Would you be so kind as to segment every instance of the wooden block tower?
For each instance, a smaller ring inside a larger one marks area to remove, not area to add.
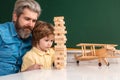
[[[55,38],[55,42],[56,44],[54,48],[55,48],[55,67],[58,69],[62,69],[66,67],[67,61],[67,49],[65,44],[67,40],[66,36],[64,35],[68,32],[64,30],[66,29],[64,25],[65,24],[64,19],[64,17],[62,16],[58,16],[60,17],[54,17],[54,21],[55,27],[54,26],[55,32],[54,30]]]

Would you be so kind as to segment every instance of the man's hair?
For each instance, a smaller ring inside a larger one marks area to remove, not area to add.
[[[33,28],[32,35],[32,45],[35,46],[36,46],[36,45],[39,41],[41,38],[45,37],[49,37],[50,35],[54,35],[54,26],[52,24],[42,21],[37,21],[35,27]]]
[[[39,4],[39,3],[34,0],[17,0],[15,3],[13,13],[16,13],[17,16],[20,16],[22,14],[24,9],[27,8],[31,10],[32,11],[36,12],[38,14],[38,18],[40,16],[41,12],[41,8]]]

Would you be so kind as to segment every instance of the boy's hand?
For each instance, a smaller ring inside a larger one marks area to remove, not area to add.
[[[39,69],[40,69],[44,66],[41,65],[35,64],[31,66],[24,71],[34,70]]]

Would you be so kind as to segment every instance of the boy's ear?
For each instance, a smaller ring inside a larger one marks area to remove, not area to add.
[[[16,21],[17,20],[17,16],[16,13],[13,13],[12,21]]]

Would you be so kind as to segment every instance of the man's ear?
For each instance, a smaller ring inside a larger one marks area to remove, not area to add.
[[[12,21],[15,21],[16,23],[17,17],[16,13],[13,13]]]

